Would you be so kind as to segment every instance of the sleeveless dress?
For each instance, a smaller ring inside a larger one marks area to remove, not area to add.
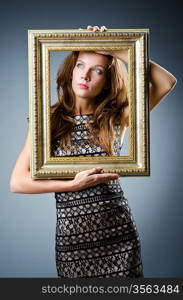
[[[79,191],[71,192],[59,192],[55,193],[57,218],[56,231],[56,243],[55,248],[56,252],[56,265],[58,277],[63,278],[75,278],[82,277],[89,278],[96,277],[100,278],[109,277],[143,277],[143,268],[141,256],[141,248],[139,236],[129,205],[118,180],[115,180]],[[56,142],[53,155],[55,156],[105,156],[108,154],[98,145],[92,145],[88,138],[88,130],[85,126],[87,122],[92,122],[92,115],[78,115],[74,116],[75,123],[73,129],[71,140],[74,147],[62,150]],[[116,136],[114,146],[117,155],[119,155],[121,145],[118,125],[115,129]]]

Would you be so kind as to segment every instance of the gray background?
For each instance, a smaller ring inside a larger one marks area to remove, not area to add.
[[[138,178],[122,178],[121,183],[126,196],[129,200],[141,239],[145,277],[183,277],[183,262],[182,258],[183,244],[183,238],[182,234],[183,222],[182,213],[183,209],[182,194],[182,122],[181,118],[183,105],[182,96],[182,55],[181,10],[177,1],[172,1],[170,5],[167,1],[102,1],[50,1],[15,2],[10,4],[4,1],[1,5],[0,31],[1,29],[0,66],[1,102],[1,115],[0,138],[1,142],[0,203],[0,277],[56,277],[54,245],[56,215],[54,194],[24,195],[9,193],[9,178],[17,157],[23,145],[28,128],[26,120],[28,113],[28,69],[27,46],[27,29],[75,29],[80,27],[84,28],[88,25],[105,25],[109,28],[150,28],[150,57],[175,75],[178,80],[175,90],[152,112],[150,121],[151,129],[151,176]]]

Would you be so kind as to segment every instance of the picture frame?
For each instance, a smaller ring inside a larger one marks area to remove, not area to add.
[[[96,167],[101,167],[103,172],[117,173],[121,176],[150,176],[150,148],[149,125],[149,82],[148,78],[149,58],[149,29],[109,29],[103,32],[92,32],[84,29],[80,30],[28,30],[28,46],[29,68],[29,123],[31,143],[30,156],[30,169],[32,179],[73,179],[78,172]],[[51,57],[52,53],[63,53],[63,51],[102,51],[119,50],[128,50],[128,89],[129,111],[128,144],[128,155],[87,157],[82,156],[76,157],[55,157],[51,156],[50,117],[51,95],[52,88],[51,71]]]

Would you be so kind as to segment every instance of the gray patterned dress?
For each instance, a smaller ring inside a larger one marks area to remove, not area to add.
[[[55,192],[57,214],[56,235],[56,243],[55,247],[56,253],[56,264],[58,277],[65,278],[75,278],[82,277],[89,278],[96,277],[100,278],[109,277],[143,277],[143,269],[141,257],[141,249],[139,235],[127,201],[118,180],[115,180],[79,191],[73,192]],[[108,155],[100,146],[92,145],[88,139],[88,129],[84,126],[88,122],[92,122],[92,115],[78,115],[74,117],[75,122],[72,135],[72,142],[75,147],[64,150],[55,144],[54,156],[91,156]],[[119,155],[121,145],[120,144],[119,128],[116,125],[116,131],[115,150],[117,155]]]

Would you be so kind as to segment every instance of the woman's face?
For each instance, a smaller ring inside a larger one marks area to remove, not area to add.
[[[106,72],[108,65],[108,59],[106,56],[99,54],[91,52],[80,52],[75,66],[73,70],[72,79],[72,88],[76,97],[76,100],[79,99],[83,98],[88,99],[93,99],[98,95],[99,95],[103,88],[104,88],[106,81]]]

